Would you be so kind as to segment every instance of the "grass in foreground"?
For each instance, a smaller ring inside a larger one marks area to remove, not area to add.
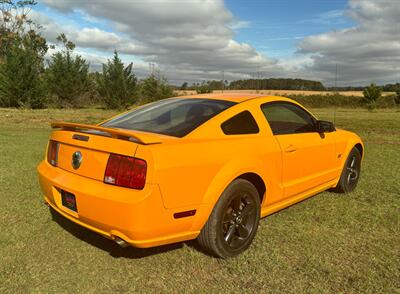
[[[94,109],[72,110],[0,110],[0,292],[85,292],[92,293],[118,291],[173,292],[215,292],[219,291],[270,292],[398,292],[400,288],[400,156],[400,112],[393,110],[370,112],[363,110],[338,110],[336,124],[340,127],[352,130],[360,134],[366,144],[365,158],[360,182],[357,191],[344,196],[325,192],[262,220],[253,244],[248,251],[238,257],[226,261],[212,258],[200,252],[195,242],[190,242],[150,249],[120,248],[112,242],[60,218],[53,219],[43,202],[37,181],[36,166],[43,157],[50,129],[49,121],[61,119],[71,121],[94,123],[110,116],[113,112]],[[314,113],[325,119],[332,119],[333,109],[313,109]]]

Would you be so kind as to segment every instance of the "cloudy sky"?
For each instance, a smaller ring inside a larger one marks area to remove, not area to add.
[[[57,35],[63,31],[77,46],[76,51],[90,61],[93,70],[99,69],[102,63],[112,56],[114,49],[118,50],[124,62],[133,62],[136,73],[140,76],[148,75],[150,63],[173,83],[180,84],[184,81],[190,82],[222,78],[222,71],[227,80],[254,77],[294,77],[320,80],[327,86],[332,86],[335,78],[335,67],[338,66],[338,86],[363,85],[373,82],[380,84],[400,81],[400,0],[225,0],[55,0],[40,0],[30,16],[43,26],[43,33],[49,42],[54,42]]]

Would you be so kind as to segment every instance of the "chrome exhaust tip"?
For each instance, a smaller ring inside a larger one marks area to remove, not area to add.
[[[127,242],[122,239],[118,237],[115,237],[115,240],[114,240],[119,246],[123,248],[126,248],[130,245]]]

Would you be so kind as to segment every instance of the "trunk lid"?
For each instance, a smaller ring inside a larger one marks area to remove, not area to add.
[[[72,173],[93,179],[103,181],[108,159],[111,153],[134,157],[137,149],[138,145],[158,144],[162,142],[161,137],[155,134],[124,130],[107,128],[97,126],[77,124],[65,123],[53,123],[52,127],[59,130],[52,131],[51,140],[58,141],[58,167]]]

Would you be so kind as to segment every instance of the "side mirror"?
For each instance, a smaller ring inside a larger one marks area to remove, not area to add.
[[[320,120],[317,120],[316,123],[316,129],[318,133],[324,133],[336,131],[334,124],[332,122]]]

